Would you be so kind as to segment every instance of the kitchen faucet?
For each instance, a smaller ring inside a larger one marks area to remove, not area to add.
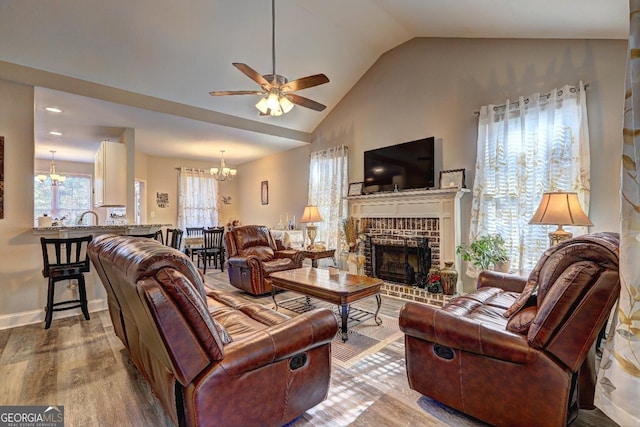
[[[95,217],[96,224],[94,225],[99,225],[99,219],[98,215],[95,211],[89,210],[87,210],[81,214],[77,222],[77,224],[81,224],[83,223],[83,219],[86,214],[93,214]]]

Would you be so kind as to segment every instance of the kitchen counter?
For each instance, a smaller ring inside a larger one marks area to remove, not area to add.
[[[90,234],[94,235],[107,234],[127,235],[134,234],[145,234],[152,233],[164,227],[171,227],[173,224],[128,224],[126,225],[86,225],[64,226],[38,227],[33,227],[33,231],[34,235],[56,237],[73,237]]]

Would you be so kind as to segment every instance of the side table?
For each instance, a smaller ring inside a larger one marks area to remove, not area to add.
[[[312,267],[317,268],[318,266],[318,260],[324,258],[332,258],[335,265],[335,260],[334,256],[335,252],[335,249],[329,249],[325,250],[305,250],[303,251],[305,258],[311,259]]]

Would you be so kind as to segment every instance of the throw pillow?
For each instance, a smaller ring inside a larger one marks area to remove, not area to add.
[[[509,318],[518,311],[526,305],[529,299],[534,292],[537,286],[537,281],[529,280],[525,286],[521,294],[511,306],[504,312],[503,317]]]
[[[525,308],[524,308],[510,317],[506,327],[507,330],[523,335],[527,334],[530,326],[535,318],[537,314],[537,306],[530,306]]]

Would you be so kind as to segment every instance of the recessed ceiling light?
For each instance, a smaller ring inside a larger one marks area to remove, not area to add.
[[[60,132],[54,131],[50,131],[49,134],[56,136],[60,136],[63,134]]]
[[[44,109],[50,112],[59,113],[63,112],[61,111],[63,110],[53,107],[47,107]]]

